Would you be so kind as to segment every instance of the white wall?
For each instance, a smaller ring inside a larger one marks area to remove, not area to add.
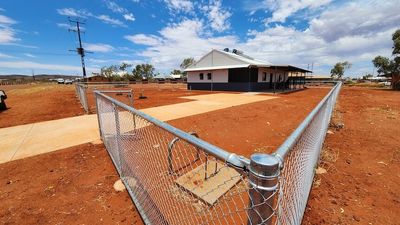
[[[258,82],[270,82],[270,78],[271,74],[273,75],[273,79],[272,82],[278,82],[279,80],[279,74],[281,77],[281,82],[283,81],[287,81],[288,77],[288,73],[282,70],[277,70],[269,68],[259,68],[258,73]],[[267,73],[266,81],[264,81],[262,80],[264,71],[265,72]]]
[[[227,83],[228,81],[228,71],[227,69],[224,69],[220,70],[216,70],[202,71],[198,71],[188,72],[187,77],[187,82],[190,83]],[[212,80],[208,80],[207,78],[207,74],[210,73],[212,74]],[[200,76],[198,75],[201,73],[203,73],[203,80],[200,80]]]

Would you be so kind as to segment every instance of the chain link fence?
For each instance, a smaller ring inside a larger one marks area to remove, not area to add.
[[[81,105],[87,114],[90,113],[89,108],[88,100],[87,95],[87,86],[83,84],[79,83],[76,83],[75,86],[76,94],[78,98]]]
[[[339,82],[308,116],[296,130],[274,154],[254,153],[249,159],[226,151],[199,139],[195,133],[187,133],[149,116],[108,96],[100,91],[95,91],[99,125],[101,137],[112,160],[135,205],[146,224],[300,224],[302,219],[313,179],[315,168],[333,109],[341,85]]]
[[[76,83],[75,86],[76,94],[82,107],[87,114],[91,113],[95,113],[97,109],[96,106],[94,92],[98,90],[128,105],[133,106],[133,93],[132,89],[127,89],[129,83],[123,82],[82,82],[80,83]]]

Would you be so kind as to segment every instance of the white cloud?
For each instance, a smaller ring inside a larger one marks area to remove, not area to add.
[[[139,44],[151,46],[157,45],[161,43],[161,38],[158,37],[154,35],[150,35],[138,34],[136,35],[130,35],[124,36],[124,38],[136,44]]]
[[[6,28],[0,28],[0,44],[11,44],[15,42],[20,40],[20,39],[16,37],[16,31],[14,29],[5,27]]]
[[[202,7],[204,11],[206,11],[208,19],[209,19],[211,28],[216,31],[221,32],[226,30],[230,28],[230,24],[228,20],[229,18],[232,14],[228,11],[222,8],[222,1],[220,0],[213,0],[210,5]]]
[[[36,56],[32,54],[28,53],[24,53],[23,55],[25,55],[27,57],[32,58],[36,58]]]
[[[92,63],[97,63],[101,64],[108,63],[112,62],[113,60],[98,59],[88,58],[88,61]]]
[[[234,46],[237,42],[237,38],[233,36],[213,37],[205,37],[205,27],[202,21],[186,19],[179,23],[171,24],[159,31],[160,36],[140,34],[124,37],[137,44],[148,45],[147,49],[139,53],[140,56],[144,57],[158,69],[169,69],[178,67],[182,60],[187,57],[199,57],[214,48],[222,49],[227,46]]]
[[[114,50],[114,49],[111,45],[99,43],[89,43],[85,44],[85,49],[89,51],[98,52],[110,52]]]
[[[400,15],[399,10],[400,1],[396,0],[392,1],[383,1],[379,2],[373,1],[364,1],[350,2],[340,7],[336,7],[325,11],[317,18],[310,21],[310,29],[317,35],[322,37],[327,41],[333,41],[338,39],[343,36],[366,35],[375,35],[376,32],[381,32],[393,27],[399,27]]]
[[[395,2],[387,3],[381,7],[382,3],[371,1],[366,2],[361,0],[331,8],[324,9],[323,13],[311,22],[309,27],[304,30],[298,30],[293,27],[287,27],[280,25],[272,27],[267,27],[261,31],[250,30],[248,36],[243,40],[231,35],[217,36],[209,33],[203,21],[195,19],[185,19],[179,23],[169,25],[159,31],[159,35],[136,34],[125,38],[137,44],[142,44],[148,46],[140,55],[154,64],[156,68],[167,69],[177,68],[184,57],[191,57],[199,58],[213,48],[222,49],[226,47],[237,48],[254,57],[277,64],[290,64],[307,68],[307,64],[314,64],[314,71],[328,73],[332,65],[337,62],[347,60],[354,64],[353,69],[348,71],[356,76],[364,69],[372,70],[371,60],[377,55],[383,55],[390,56],[392,43],[391,34],[398,28],[399,15],[396,14],[397,10]],[[359,29],[358,32],[352,32],[353,29]],[[309,7],[319,7],[316,5],[309,5]],[[391,16],[382,21],[387,15]],[[370,15],[366,21],[366,15]]]
[[[172,12],[176,11],[189,12],[192,10],[193,10],[194,6],[192,2],[188,0],[164,0],[167,5],[168,9]]]
[[[57,9],[58,14],[65,16],[74,17],[80,17],[85,18],[90,16],[94,16],[91,13],[85,10],[77,10],[73,8],[63,8],[61,9]]]
[[[114,26],[118,26],[125,27],[126,25],[121,21],[117,19],[111,18],[110,16],[106,15],[100,15],[95,17],[100,20],[104,23],[109,24]]]
[[[259,10],[265,10],[271,13],[273,15],[265,20],[266,24],[274,22],[285,22],[287,18],[298,12],[303,9],[314,10],[327,5],[331,3],[331,0],[321,0],[317,1],[307,0],[284,0],[286,1],[278,0],[265,0],[261,2],[253,1],[245,1],[245,9],[249,11],[251,15],[252,14]]]
[[[105,14],[99,15],[95,15],[83,9],[82,10],[78,10],[71,8],[64,8],[62,9],[57,9],[57,11],[60,15],[74,17],[80,17],[84,18],[91,17],[95,18],[103,22],[104,23],[116,26],[126,27],[126,25],[121,21],[117,19],[113,18],[112,18],[108,15],[103,15]],[[63,26],[66,27],[66,26],[61,23],[59,26]]]
[[[2,68],[17,69],[41,69],[45,70],[62,71],[80,71],[83,69],[79,66],[75,66],[59,64],[50,64],[40,63],[29,61],[10,61],[4,62],[6,61],[0,61],[0,67]],[[91,70],[95,70],[98,68],[93,68],[89,67],[86,69]]]
[[[15,42],[20,40],[20,39],[16,37],[16,30],[11,27],[13,25],[17,23],[16,21],[11,18],[8,17],[3,15],[0,15],[0,44],[10,44],[15,43]]]
[[[128,13],[128,10],[120,6],[115,2],[111,1],[105,1],[107,8],[111,10],[111,11],[115,13],[119,13],[123,14],[124,13]]]
[[[16,23],[16,21],[6,16],[2,15],[0,15],[0,26],[4,26],[11,25]]]
[[[135,21],[135,18],[132,12],[131,14],[126,8],[122,7],[115,2],[111,1],[105,1],[107,8],[111,10],[112,12],[120,14],[123,16],[125,20],[130,21]]]
[[[16,57],[6,54],[0,52],[0,58],[6,58],[7,59],[16,58]]]
[[[135,21],[135,18],[133,14],[131,13],[127,13],[129,14],[124,14],[123,16],[125,20],[131,21]]]

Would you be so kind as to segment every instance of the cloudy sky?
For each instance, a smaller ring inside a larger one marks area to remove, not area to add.
[[[1,0],[0,5],[0,74],[30,74],[33,69],[36,73],[81,74],[80,61],[77,55],[69,50],[77,47],[77,38],[74,32],[67,31],[74,26],[67,19],[79,17],[85,21],[83,39],[84,47],[93,53],[86,55],[88,72],[97,71],[103,66],[125,62],[134,63],[152,63],[160,73],[168,73],[171,69],[178,68],[181,61],[187,57],[198,58],[212,49],[237,48],[258,59],[278,64],[290,64],[305,68],[313,66],[315,74],[328,74],[333,64],[339,61],[349,60],[353,65],[346,75],[354,77],[373,72],[371,61],[378,54],[390,56],[392,42],[391,35],[395,30],[400,28],[399,0],[372,1],[296,0],[191,1],[185,0],[64,0],[37,0],[33,1],[19,0]]]

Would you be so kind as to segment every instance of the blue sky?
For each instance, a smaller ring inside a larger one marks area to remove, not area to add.
[[[289,64],[306,68],[313,63],[315,74],[328,74],[333,64],[339,61],[349,60],[353,65],[346,75],[355,77],[374,72],[371,60],[377,55],[391,56],[391,34],[400,27],[400,14],[398,10],[400,0],[378,1],[290,0],[199,1],[177,0],[115,0],[111,1],[99,0],[37,0],[33,1],[13,0],[1,0],[0,5],[0,74],[30,74],[33,69],[35,73],[81,74],[79,56],[67,50],[77,47],[76,34],[67,30],[72,25],[68,21],[68,17],[85,20],[83,39],[84,47],[94,53],[86,55],[88,73],[97,71],[104,66],[126,62],[134,64],[141,63],[152,63],[159,73],[166,73],[178,67],[183,58],[190,57],[198,58],[212,49],[235,48],[242,50],[250,56],[277,64]]]

